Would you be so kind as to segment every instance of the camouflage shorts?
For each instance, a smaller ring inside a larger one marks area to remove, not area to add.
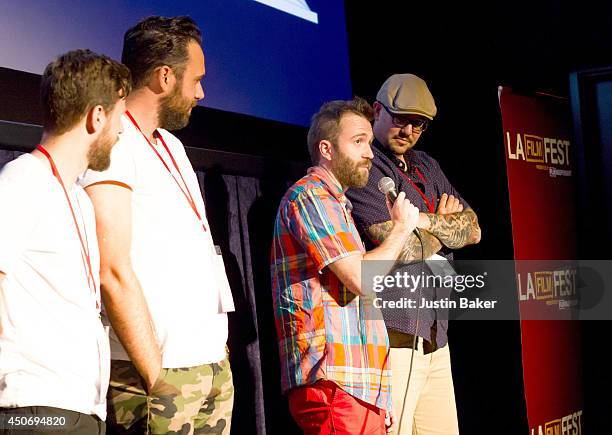
[[[195,367],[162,369],[158,379],[148,394],[144,391],[142,379],[130,361],[111,360],[111,377],[108,395],[108,407],[107,428],[108,434],[207,434],[228,435],[230,430],[234,391],[229,362],[227,358],[218,363],[208,364]]]

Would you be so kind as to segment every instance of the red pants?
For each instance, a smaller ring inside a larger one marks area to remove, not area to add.
[[[370,434],[380,435],[386,434],[385,425],[385,411],[375,406],[358,399],[348,394],[332,381],[321,380],[311,385],[295,388],[290,391],[288,396],[291,415],[306,435],[347,434],[347,435]]]

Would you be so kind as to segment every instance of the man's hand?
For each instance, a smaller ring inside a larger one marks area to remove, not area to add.
[[[149,393],[159,377],[160,373],[162,369],[161,359],[157,359],[150,361],[150,364],[145,368],[141,374],[145,383],[147,393]]]
[[[452,195],[449,196],[445,193],[443,193],[439,201],[438,207],[436,213],[442,215],[454,213],[463,211],[463,206],[459,200]]]
[[[395,429],[395,424],[396,422],[394,412],[393,410],[388,410],[390,411],[386,411],[385,422],[385,428],[387,433],[392,433]]]
[[[405,192],[400,192],[392,207],[387,199],[387,205],[389,209],[394,228],[395,227],[400,227],[406,234],[411,232],[416,228],[419,221],[419,211],[415,206],[411,204],[409,200],[405,198]]]
[[[454,213],[459,213],[463,211],[463,206],[458,198],[454,197],[454,195],[450,195],[450,196],[445,193],[443,193],[439,201],[438,207],[436,213],[437,215],[441,216],[446,215],[450,215]],[[422,229],[427,231],[430,230],[432,223],[428,216],[428,213],[421,212],[419,215],[419,219],[417,224],[417,228]]]
[[[405,198],[405,193],[401,191],[392,207],[387,198],[387,204],[392,220],[371,225],[368,229],[368,234],[370,238],[376,245],[380,245],[385,241],[392,231],[398,229],[403,234],[407,235],[404,245],[397,260],[403,262],[409,262],[422,259],[420,254],[423,254],[423,258],[427,258],[441,250],[442,244],[435,236],[426,232],[421,232],[421,239],[411,232],[416,228],[423,228],[430,225],[430,221],[426,214],[422,213]]]

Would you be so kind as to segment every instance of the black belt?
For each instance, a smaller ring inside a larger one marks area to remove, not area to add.
[[[413,345],[416,351],[418,349],[418,337],[412,334],[406,333],[401,332],[393,330],[388,330],[389,342],[391,348],[413,348]],[[432,343],[420,336],[423,347],[423,353],[428,354],[434,352],[438,349],[437,344],[435,339],[435,335],[434,328],[432,328]],[[415,345],[416,340],[416,347]]]

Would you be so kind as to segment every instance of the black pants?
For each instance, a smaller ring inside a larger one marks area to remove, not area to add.
[[[35,435],[65,434],[78,435],[105,435],[106,431],[105,423],[96,416],[84,414],[74,411],[51,407],[41,406],[32,406],[30,407],[8,408],[0,408],[0,435],[24,435],[28,434]]]

